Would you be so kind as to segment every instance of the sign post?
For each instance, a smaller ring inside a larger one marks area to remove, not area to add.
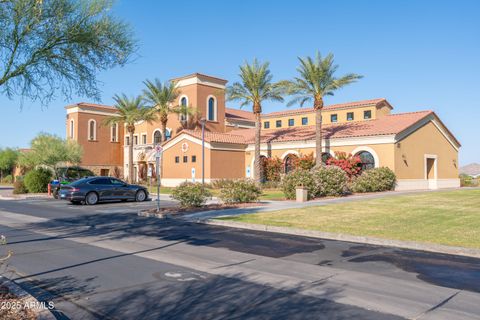
[[[155,147],[156,155],[156,168],[157,188],[157,211],[161,210],[160,209],[160,162],[163,149],[161,145],[159,144],[158,143]]]

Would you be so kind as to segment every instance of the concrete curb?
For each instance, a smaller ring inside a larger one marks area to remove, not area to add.
[[[11,280],[7,278],[0,276],[0,285],[7,287],[9,291],[18,297],[24,299],[24,301],[30,305],[39,306],[43,304],[34,297],[26,291],[20,286]],[[41,308],[43,309],[37,310],[39,309],[33,309],[37,316],[37,320],[55,320],[56,318],[51,312],[50,310]]]
[[[205,219],[207,220],[197,220],[196,222],[198,223],[221,226],[258,231],[302,236],[316,238],[342,241],[358,243],[375,245],[415,250],[444,254],[478,258],[480,258],[480,249],[475,249],[433,244],[421,243],[410,241],[391,240],[371,237],[357,236],[324,232],[312,230],[299,229],[295,228],[271,226],[266,225],[227,221]]]

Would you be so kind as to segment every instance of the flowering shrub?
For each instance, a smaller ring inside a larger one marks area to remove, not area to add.
[[[310,171],[301,169],[295,169],[289,173],[283,178],[282,185],[282,189],[284,194],[287,199],[295,199],[296,195],[296,189],[298,186],[302,186],[307,189],[308,193],[308,199],[314,198],[316,189],[316,185],[314,181],[313,177]]]
[[[347,187],[348,178],[346,174],[343,170],[338,167],[334,166],[328,166],[324,167],[320,167],[312,169],[311,172],[314,182],[315,187],[314,192],[315,197],[329,196],[340,196],[344,194],[348,191],[348,185]]]
[[[231,181],[232,182],[234,181],[231,179],[227,179],[221,178],[223,179],[217,179],[212,181],[211,183],[211,187],[215,189],[221,189],[225,187],[226,186],[230,185]]]
[[[283,167],[283,163],[281,159],[277,157],[269,158],[263,157],[262,159],[264,178],[265,176],[266,181],[280,181],[282,171]]]
[[[198,183],[184,182],[177,187],[173,189],[172,194],[172,198],[180,202],[180,206],[188,208],[191,207],[199,207],[206,203],[207,198],[212,196],[211,192],[202,185],[203,184]]]
[[[260,188],[253,180],[247,179],[239,180],[231,181],[224,186],[220,191],[220,195],[219,196],[222,201],[226,203],[244,203],[257,201],[262,193]]]
[[[310,170],[311,169],[315,166],[315,159],[312,151],[312,153],[305,155],[301,155],[301,156],[294,159],[294,165],[296,169]]]
[[[365,192],[376,192],[392,190],[394,189],[396,182],[396,177],[394,172],[390,169],[386,167],[382,167],[380,168],[376,168],[364,171],[361,175],[352,180],[350,188],[354,192],[362,193]]]
[[[327,160],[327,165],[333,165],[338,167],[342,169],[347,175],[349,179],[358,175],[361,173],[361,160],[359,156],[352,156],[352,154],[348,154],[344,152],[335,152],[335,156]]]

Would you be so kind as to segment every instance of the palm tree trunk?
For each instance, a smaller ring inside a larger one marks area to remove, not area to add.
[[[161,156],[162,157],[159,162],[159,176],[155,178],[160,180],[163,174],[163,152]],[[162,130],[162,140],[165,141],[166,141],[166,129],[167,121],[163,121],[161,122]]]
[[[134,179],[133,174],[134,176],[133,163],[133,145],[134,141],[133,140],[133,136],[134,132],[133,131],[129,131],[129,138],[130,142],[129,147],[129,158],[128,162],[129,170],[129,175],[128,177],[129,183],[134,183]]]
[[[262,178],[260,157],[260,152],[261,130],[261,114],[259,113],[255,113],[255,146],[254,155],[255,159],[254,166],[255,167],[254,171],[255,175],[254,176],[255,180],[257,183],[261,183]]]
[[[315,129],[316,153],[316,166],[318,167],[323,166],[322,157],[322,117],[323,99],[321,98],[316,98],[314,102],[315,116],[315,125],[316,125]]]
[[[167,122],[163,122],[162,120],[161,124],[162,130],[162,141],[166,141],[166,128]]]

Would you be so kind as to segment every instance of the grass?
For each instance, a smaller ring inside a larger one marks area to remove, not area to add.
[[[285,198],[283,192],[279,189],[263,189],[263,194],[260,198],[260,200],[285,200]],[[174,188],[172,187],[163,187],[163,185],[160,189],[160,193],[163,194],[171,194]],[[156,186],[150,186],[148,189],[150,194],[156,195],[157,190]],[[219,196],[220,192],[220,189],[216,189],[210,188],[209,189],[212,193],[213,196]]]
[[[223,218],[229,220],[250,223],[277,226],[283,226],[362,236],[440,244],[473,248],[480,248],[480,189],[466,190],[460,190],[422,193],[405,195],[391,196],[384,198],[369,200],[363,200],[297,209],[252,214]]]

